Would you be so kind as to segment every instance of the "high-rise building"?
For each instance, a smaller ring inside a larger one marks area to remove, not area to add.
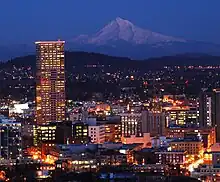
[[[213,89],[212,102],[211,100],[212,105],[211,106],[211,110],[212,114],[211,115],[212,121],[212,125],[216,127],[216,142],[220,143],[220,89]]]
[[[21,127],[21,123],[17,122],[14,120],[9,119],[1,115],[0,116],[0,157],[2,160],[0,161],[0,165],[5,164],[15,164],[18,159],[19,161],[22,157],[22,146]]]
[[[38,41],[40,42],[35,42],[36,46],[36,54],[37,64],[36,79],[37,77],[36,84],[36,120],[37,124],[41,124],[41,125],[56,121],[61,121],[65,120],[65,77],[64,54],[64,41]]]
[[[132,135],[138,136],[142,136],[142,116],[141,112],[137,113],[133,113],[127,112],[129,113],[122,113],[120,114],[121,120],[121,126],[122,136],[128,137]]]
[[[211,92],[209,92],[207,88],[203,88],[200,94],[199,101],[199,125],[200,127],[204,127],[211,126],[212,125],[211,118]]]
[[[152,137],[153,136],[160,136],[165,135],[166,120],[166,116],[165,112],[155,111],[142,111],[142,132],[145,133],[150,133]]]

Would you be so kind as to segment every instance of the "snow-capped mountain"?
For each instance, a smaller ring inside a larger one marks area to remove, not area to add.
[[[220,45],[215,44],[196,41],[187,40],[170,36],[164,35],[160,33],[153,32],[153,31],[141,28],[135,25],[129,21],[118,17],[112,21],[99,31],[92,35],[81,35],[76,37],[71,40],[67,41],[67,46],[68,50],[74,51],[75,50],[80,51],[84,51],[101,53],[116,56],[123,56],[132,58],[137,59],[142,59],[152,57],[165,56],[169,56],[178,54],[189,53],[202,53],[215,55],[219,55],[220,51]]]
[[[121,18],[116,18],[96,33],[91,35],[80,35],[70,40],[66,40],[65,48],[69,51],[80,51],[93,52],[105,54],[113,56],[118,56],[129,57],[135,59],[144,59],[152,57],[169,56],[178,54],[191,53],[201,53],[215,55],[220,55],[220,45],[209,43],[204,42],[187,40],[170,36],[165,35],[141,28],[135,25],[129,21]],[[35,53],[35,48],[33,43],[25,45],[14,45],[0,46],[0,61],[8,60],[15,57],[22,56]]]
[[[77,37],[72,41],[74,42],[91,44],[100,45],[104,45],[117,41],[125,41],[125,42],[137,45],[146,44],[151,44],[160,43],[165,42],[163,43],[172,42],[187,42],[183,39],[177,38],[170,36],[163,35],[159,33],[153,32],[149,30],[140,28],[141,27],[136,26],[129,21],[119,17],[112,21],[99,31],[95,34],[90,36],[88,35],[81,35]]]

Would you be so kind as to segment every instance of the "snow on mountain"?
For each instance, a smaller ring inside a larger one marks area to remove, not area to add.
[[[187,42],[183,39],[181,39],[169,36],[166,36],[159,33],[153,32],[149,30],[143,29],[139,27],[136,26],[129,21],[119,17],[112,21],[99,31],[95,34],[91,36],[87,35],[81,35],[75,38],[73,41],[77,43],[86,44],[104,45],[109,43],[110,42],[119,41],[123,41],[137,45],[146,44],[164,43],[175,42]]]

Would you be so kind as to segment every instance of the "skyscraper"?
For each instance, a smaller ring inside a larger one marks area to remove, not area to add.
[[[212,96],[212,92],[207,89],[208,88],[203,88],[200,94],[199,99],[199,126],[202,127],[212,126],[211,115],[211,106]]]
[[[36,120],[37,124],[43,125],[53,121],[61,121],[65,120],[65,77],[64,54],[64,41],[57,40],[59,41],[43,41],[35,42],[36,46],[37,72],[36,70]]]
[[[165,112],[155,111],[142,111],[142,132],[145,133],[150,133],[150,135],[154,137],[155,136],[161,136],[165,135],[165,126],[167,125],[166,116]]]
[[[2,163],[8,164],[12,163],[15,164],[17,159],[19,159],[19,161],[22,157],[22,147],[21,128],[21,123],[3,116],[4,115],[0,115],[0,156],[1,160],[0,161],[0,165],[4,164]]]
[[[216,127],[216,142],[220,143],[220,90],[219,88],[217,89],[213,89],[212,103],[211,109],[212,113],[211,115],[212,119],[212,125]]]

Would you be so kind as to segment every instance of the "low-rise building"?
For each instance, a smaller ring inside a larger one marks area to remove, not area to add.
[[[199,155],[203,154],[203,152],[204,150],[202,141],[201,141],[197,139],[176,139],[170,142],[171,150],[174,151],[186,151],[187,153],[187,155]]]
[[[192,171],[191,175],[194,179],[195,178],[199,180],[210,181],[220,181],[220,166],[218,165],[202,165],[194,171]]]
[[[126,154],[120,153],[119,151],[113,150],[108,150],[104,151],[101,151],[97,157],[97,161],[98,160],[100,164],[98,165],[108,165],[112,166],[125,164],[127,163],[127,159]]]
[[[173,124],[182,125],[186,124],[187,120],[192,120],[190,121],[194,123],[192,124],[198,124],[198,116],[199,118],[198,109],[196,107],[182,106],[172,106],[168,107],[165,107],[163,108],[166,113],[170,116],[170,123],[168,123],[168,125]]]
[[[111,121],[107,122],[103,125],[105,125],[105,141],[108,142],[120,142],[121,140],[121,123],[119,122],[118,122]]]
[[[105,142],[105,126],[103,125],[94,125],[96,126],[91,125],[93,126],[88,126],[89,133],[89,137],[90,137],[92,143],[95,143],[100,144]]]
[[[132,135],[128,137],[124,137],[122,136],[121,140],[123,144],[131,144],[140,143],[138,144],[142,143],[143,144],[143,148],[147,147],[151,147],[151,140],[150,133],[144,133],[143,136],[138,136]]]
[[[169,164],[178,165],[176,164],[180,165],[184,164],[186,157],[186,152],[184,151],[157,151],[159,152],[155,152],[156,160],[157,162],[155,163],[162,164]]]
[[[61,144],[71,143],[72,135],[72,122],[70,121],[67,121],[63,122],[52,122],[45,125],[38,125],[34,127],[34,144],[35,146],[43,144],[48,144],[50,147],[50,145]]]
[[[215,128],[196,128],[184,127],[177,126],[173,127],[170,127],[166,129],[166,136],[170,138],[182,138],[190,136],[190,137],[195,136],[200,136],[202,138],[203,142],[205,148],[209,147],[215,143],[216,143],[216,141]]]
[[[87,128],[89,128],[88,124],[87,124],[83,122],[74,122],[72,125],[72,143],[84,144],[89,142],[90,140],[89,133],[89,129]]]
[[[12,120],[2,115],[0,115],[0,147],[0,156],[2,160],[0,160],[0,165],[6,165],[15,164],[17,160],[19,160],[18,161],[22,159],[22,146],[21,127],[21,123],[14,120]]]
[[[133,171],[136,172],[144,172],[148,173],[157,174],[165,175],[169,174],[169,166],[164,164],[147,164],[143,165],[137,165],[133,166]]]

